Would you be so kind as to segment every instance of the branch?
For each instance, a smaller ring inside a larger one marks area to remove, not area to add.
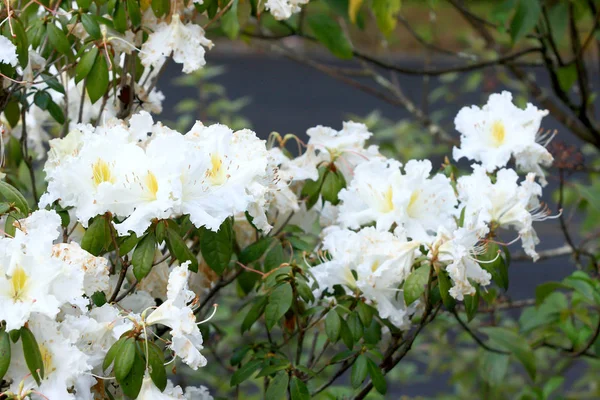
[[[195,315],[199,314],[202,310],[217,293],[223,288],[227,286],[235,280],[235,279],[245,270],[241,268],[232,275],[232,276],[226,279],[222,277],[218,280],[214,287],[210,290],[206,298],[202,301],[198,307],[194,312]]]
[[[469,328],[467,324],[462,321],[456,311],[452,311],[454,316],[457,321],[461,326],[471,337],[478,345],[487,351],[499,354],[511,354],[508,352],[496,349],[490,347],[486,344]]]

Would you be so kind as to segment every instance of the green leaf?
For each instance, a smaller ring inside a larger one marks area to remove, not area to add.
[[[496,345],[503,349],[512,353],[524,366],[531,378],[534,380],[536,375],[536,369],[535,356],[528,342],[522,337],[513,331],[509,329],[501,327],[485,327],[480,330],[485,333]]]
[[[467,315],[467,320],[470,321],[474,318],[476,314],[479,307],[479,293],[477,292],[473,295],[469,296],[465,296],[464,299],[465,310]]]
[[[281,371],[272,379],[266,392],[265,398],[272,400],[286,399],[287,390],[289,382],[289,374],[285,371]]]
[[[4,115],[11,128],[13,128],[17,125],[20,120],[20,110],[19,101],[14,98],[8,102],[6,106],[4,111]]]
[[[34,102],[36,106],[43,110],[47,110],[48,104],[51,99],[50,95],[47,92],[43,91],[37,91],[34,96]]]
[[[220,20],[221,24],[221,28],[226,35],[232,40],[236,39],[239,34],[240,29],[240,25],[238,19],[238,15],[237,11],[238,5],[238,0],[234,0],[229,10],[222,16]]]
[[[127,10],[131,21],[133,26],[137,28],[141,25],[142,18],[141,13],[140,6],[138,0],[127,0]]]
[[[95,63],[98,53],[98,48],[94,46],[87,52],[82,55],[79,61],[76,66],[75,71],[75,82],[77,83],[84,79],[91,71]]]
[[[557,290],[562,289],[570,289],[570,287],[562,283],[558,282],[546,282],[537,286],[535,290],[536,306],[540,306],[546,298]]]
[[[538,0],[519,0],[516,10],[510,25],[510,33],[513,44],[517,43],[534,29],[541,14],[541,7]]]
[[[448,293],[451,287],[451,283],[450,279],[445,271],[439,269],[438,276],[438,286],[443,303],[446,308],[451,311],[454,310],[456,304],[455,299]]]
[[[284,252],[283,247],[280,241],[277,242],[267,253],[264,260],[264,271],[268,272],[279,267],[284,261]]]
[[[251,377],[257,370],[261,368],[263,361],[256,359],[252,360],[245,364],[232,375],[230,382],[230,386],[236,386],[240,384]]]
[[[152,380],[155,385],[163,392],[167,385],[167,375],[166,370],[164,364],[165,359],[162,351],[156,344],[152,342],[148,342],[148,361],[150,369],[149,373]]]
[[[363,326],[366,327],[370,326],[372,321],[375,310],[370,306],[361,301],[359,301],[357,305],[357,311]]]
[[[481,366],[479,370],[481,376],[486,382],[492,386],[497,386],[503,384],[509,365],[509,356],[505,354],[501,354],[488,351],[484,351],[481,357]]]
[[[265,310],[265,321],[268,329],[270,329],[281,319],[291,306],[293,298],[293,292],[289,283],[282,283],[273,290],[268,297],[268,303]]]
[[[556,71],[559,84],[560,88],[565,92],[568,92],[577,80],[578,74],[576,64],[572,64],[567,66],[558,68]]]
[[[65,55],[71,53],[71,45],[65,34],[62,30],[52,23],[46,24],[48,39],[53,48],[57,50],[60,53]]]
[[[242,250],[238,258],[240,262],[245,265],[257,260],[261,257],[272,243],[274,239],[270,237],[264,237],[256,242],[251,244]]]
[[[354,345],[354,338],[347,324],[344,320],[341,320],[341,324],[340,333],[341,339],[348,349],[353,349]]]
[[[62,108],[57,104],[50,98],[50,101],[49,101],[47,110],[49,113],[54,119],[54,120],[60,124],[64,124],[65,120],[64,114]]]
[[[317,181],[310,180],[306,180],[301,192],[302,197],[306,199],[306,205],[307,209],[312,208],[319,198],[320,193],[324,178],[326,174],[330,171],[328,167],[322,166],[318,168],[319,175]]]
[[[133,250],[135,246],[139,243],[140,240],[135,233],[132,233],[128,236],[123,236],[118,238],[117,241],[119,248],[120,254],[124,255],[127,254]]]
[[[58,80],[57,78],[48,74],[44,73],[41,76],[44,81],[48,86],[50,88],[61,94],[65,94],[65,90],[63,86]]]
[[[500,287],[506,290],[508,289],[508,269],[504,259],[501,255],[501,251],[497,243],[488,243],[486,252],[478,257],[479,260],[484,261],[479,263],[482,268],[490,273],[495,283]]]
[[[0,333],[0,382],[5,375],[9,367],[11,360],[11,352],[10,339],[9,335],[5,330],[1,330]]]
[[[81,21],[83,26],[85,30],[94,40],[98,40],[102,38],[102,35],[100,27],[98,23],[91,15],[83,13],[81,16]]]
[[[91,103],[95,103],[106,94],[109,84],[109,78],[107,61],[104,56],[100,55],[96,59],[87,77],[86,86]]]
[[[251,328],[254,323],[259,319],[263,312],[266,306],[268,298],[265,296],[259,296],[254,299],[254,303],[246,315],[242,323],[241,328],[241,333],[243,333]]]
[[[16,37],[11,38],[17,49],[17,53],[19,64],[24,67],[28,65],[29,57],[28,51],[29,47],[28,37],[25,30],[23,25],[20,19],[13,15],[11,18],[12,25],[12,29]]]
[[[561,376],[555,376],[548,379],[548,381],[544,384],[543,391],[543,398],[545,399],[549,399],[554,392],[564,384],[565,378]]]
[[[354,313],[349,314],[346,320],[346,322],[355,342],[358,342],[362,336],[363,332],[363,326],[357,313],[353,312]]]
[[[333,205],[337,205],[339,201],[338,195],[341,190],[346,187],[346,182],[344,177],[342,173],[338,170],[339,171],[333,171],[327,174],[324,178],[323,185],[321,190],[321,194],[324,200],[329,201]]]
[[[13,205],[19,212],[21,214],[20,217],[24,217],[28,215],[30,211],[29,207],[25,198],[16,188],[9,184],[4,181],[0,181],[0,197],[7,202]]]
[[[310,394],[307,387],[305,383],[295,376],[293,376],[291,382],[290,386],[290,390],[291,400],[310,400]]]
[[[108,248],[111,240],[110,229],[111,229],[106,219],[105,219],[103,215],[96,217],[86,230],[81,241],[81,247],[93,255],[98,257],[102,252],[102,251]]]
[[[107,303],[106,295],[103,291],[98,291],[93,294],[92,293],[91,299],[93,303],[96,307],[101,307],[105,304]]]
[[[368,363],[368,358],[364,354],[360,354],[357,358],[352,367],[351,374],[351,384],[355,389],[361,386],[367,375]]]
[[[168,226],[166,231],[167,235],[167,245],[169,249],[170,254],[175,258],[181,263],[189,261],[190,262],[189,269],[194,272],[198,272],[198,262],[195,256],[192,252],[187,246],[185,242],[178,232],[169,226]]]
[[[135,361],[136,355],[136,344],[135,339],[131,338],[126,338],[119,348],[119,352],[115,354],[114,365],[114,373],[117,381],[122,382],[132,370]]]
[[[148,275],[151,270],[153,265],[156,247],[156,239],[154,233],[150,232],[142,238],[134,250],[131,261],[132,262],[134,275],[139,282]]]
[[[114,27],[118,32],[123,33],[127,30],[127,14],[125,8],[125,2],[120,0],[116,9],[113,19],[113,23]]]
[[[125,337],[122,337],[114,343],[109,349],[103,361],[102,370],[106,371],[114,361],[116,355],[120,353],[120,346],[129,338]]]
[[[233,234],[230,220],[225,220],[217,232],[212,231],[207,229],[203,229],[200,244],[201,252],[204,259],[207,263],[217,274],[221,274],[227,267],[233,253]]]
[[[403,290],[404,294],[404,298],[407,305],[411,304],[419,298],[425,291],[426,286],[428,282],[430,270],[431,266],[427,265],[428,266],[423,266],[413,271],[407,278],[404,284]]]
[[[22,327],[20,330],[20,334],[25,360],[28,368],[36,382],[40,385],[45,373],[43,359],[39,346],[32,332],[26,327]]]
[[[151,2],[151,6],[154,13],[157,18],[159,18],[169,13],[170,7],[170,0],[152,0]]]
[[[139,353],[135,352],[133,364],[128,375],[121,381],[119,381],[124,394],[132,398],[137,398],[142,386],[143,379],[145,372],[145,362]]]
[[[318,41],[326,47],[336,56],[342,59],[350,59],[353,55],[353,49],[340,26],[334,19],[325,14],[309,14],[307,17],[307,21],[310,28]]]
[[[375,16],[378,28],[387,38],[395,29],[397,22],[397,16],[401,8],[401,0],[373,0],[372,6],[372,10]]]
[[[384,376],[379,367],[370,357],[367,361],[367,369],[372,382],[374,387],[380,394],[385,395],[387,391],[387,384]]]
[[[341,319],[339,315],[335,310],[328,311],[325,321],[325,330],[330,342],[335,343],[337,342],[340,336],[341,326]]]

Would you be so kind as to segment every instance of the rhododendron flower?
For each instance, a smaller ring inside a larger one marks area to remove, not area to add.
[[[187,266],[191,263],[187,262],[175,268],[170,272],[167,293],[167,300],[149,315],[146,320],[147,325],[161,324],[171,328],[172,341],[169,347],[185,363],[195,370],[199,367],[205,366],[207,361],[200,353],[203,348],[202,344],[203,342],[202,336],[196,323],[196,319],[193,311],[188,304],[194,299],[195,294],[188,289],[188,282],[190,273]]]
[[[44,376],[39,387],[36,383],[26,363],[22,343],[16,343],[11,345],[12,356],[10,366],[5,377],[13,380],[9,390],[18,392],[20,383],[24,385],[25,390],[34,390],[42,395],[33,397],[37,399],[91,399],[90,390],[96,380],[90,375],[91,367],[88,363],[88,358],[75,344],[73,340],[62,335],[59,329],[60,325],[52,319],[41,315],[37,315],[29,320],[28,327],[34,335],[39,346],[44,368]],[[75,394],[70,390],[73,386],[75,390]]]
[[[290,18],[293,14],[298,12],[301,10],[300,5],[308,4],[308,0],[268,0],[265,4],[265,8],[268,9],[273,16],[277,20],[286,20]]]
[[[541,166],[549,166],[553,160],[552,156],[546,149],[547,139],[538,135],[542,118],[548,114],[548,110],[540,110],[529,103],[524,110],[513,105],[511,93],[505,91],[500,94],[491,94],[487,103],[482,109],[476,106],[466,107],[460,110],[455,119],[456,128],[461,134],[461,147],[453,150],[454,159],[458,160],[463,157],[480,162],[488,172],[506,166],[512,156],[516,161],[518,167],[527,172],[534,172],[540,177],[542,184],[546,183]]]
[[[406,328],[410,325],[408,318],[415,309],[406,306],[399,286],[410,273],[415,256],[420,243],[415,241],[410,242],[389,232],[381,232],[372,227],[368,227],[356,232],[348,230],[334,230],[325,237],[323,243],[323,249],[328,251],[332,259],[309,269],[319,287],[316,294],[320,294],[326,289],[332,289],[334,285],[344,285],[351,291],[358,289],[368,300],[376,305],[379,315],[383,318],[388,318],[395,325],[401,328]]]
[[[203,386],[198,387],[188,386],[185,390],[185,394],[180,386],[174,386],[172,382],[168,380],[167,387],[162,392],[156,387],[148,373],[146,373],[144,377],[138,398],[145,400],[176,400],[180,399],[191,400],[213,400],[213,397],[209,393],[207,388]]]
[[[18,63],[18,60],[16,52],[17,50],[16,46],[6,37],[0,35],[0,63],[10,65],[13,67],[16,67]]]
[[[457,187],[461,203],[465,208],[465,220],[475,224],[490,224],[497,227],[516,229],[522,241],[523,248],[528,255],[537,261],[538,257],[534,246],[540,242],[532,225],[533,221],[542,221],[548,218],[548,211],[541,206],[538,199],[542,191],[541,186],[535,182],[535,174],[529,173],[525,180],[518,184],[519,177],[513,169],[500,169],[496,175],[496,182],[493,183],[483,167],[474,164],[472,174],[458,179]]]
[[[183,73],[190,73],[201,68],[206,63],[204,57],[205,51],[204,47],[212,48],[213,43],[205,37],[204,31],[199,25],[192,23],[183,24],[178,14],[172,15],[170,24],[163,22],[159,23],[154,32],[149,35],[148,39],[142,46],[140,54],[140,59],[143,65],[147,67],[151,66],[155,67],[164,62],[165,58],[172,54],[173,60],[177,63],[183,64]]]
[[[402,174],[400,168],[401,164],[394,160],[374,160],[359,165],[355,170],[355,176],[347,188],[340,191],[339,196],[342,202],[339,208],[339,221],[343,226],[354,229],[375,221],[377,229],[387,231],[395,224],[403,228],[407,236],[415,240],[428,241],[441,225],[451,225],[456,214],[456,197],[448,178],[440,174],[430,177],[432,166],[429,160],[412,160],[407,163]]]

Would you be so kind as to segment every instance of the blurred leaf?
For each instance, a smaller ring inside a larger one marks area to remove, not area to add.
[[[268,297],[268,303],[265,310],[265,321],[268,329],[272,329],[275,324],[281,319],[291,306],[293,299],[293,294],[291,286],[287,283],[282,283],[271,292]]]
[[[397,22],[397,16],[401,8],[401,0],[373,0],[372,5],[372,10],[375,15],[378,28],[385,36],[389,36],[395,30]]]
[[[429,279],[429,275],[431,266],[427,265],[428,266],[423,266],[411,272],[409,276],[407,277],[403,287],[404,298],[407,305],[411,304],[418,299],[424,293]]]
[[[342,59],[350,59],[353,55],[353,50],[344,33],[339,24],[333,19],[327,15],[323,14],[309,14],[307,17],[307,23],[318,41],[326,47],[336,56]]]
[[[508,369],[510,356],[506,354],[501,354],[484,350],[481,360],[481,368],[479,369],[481,376],[486,382],[492,386],[496,386],[500,385],[504,382]]]
[[[106,94],[109,84],[109,78],[107,61],[103,55],[99,55],[96,59],[87,77],[86,87],[91,103],[93,104]]]
[[[166,232],[167,236],[166,240],[167,242],[167,246],[171,255],[175,257],[181,264],[189,261],[190,263],[188,269],[194,272],[198,272],[198,261],[195,255],[188,247],[181,235],[174,229],[170,227],[172,226],[167,226]]]
[[[484,327],[480,329],[497,345],[501,348],[512,353],[524,366],[533,381],[536,375],[536,369],[535,356],[529,344],[524,337],[519,336],[518,334],[509,329],[501,327]]]
[[[256,359],[252,360],[245,364],[232,375],[230,382],[230,386],[236,386],[243,382],[249,378],[262,366],[263,362],[264,361]]]
[[[81,16],[81,21],[83,26],[85,30],[93,39],[98,40],[102,38],[102,35],[100,27],[96,19],[94,19],[90,14],[83,13]]]
[[[230,220],[226,219],[221,225],[218,231],[216,232],[203,228],[200,242],[201,252],[204,259],[207,263],[217,274],[221,274],[227,267],[233,253],[233,234]]]
[[[268,300],[268,296],[259,296],[254,299],[252,306],[246,315],[242,323],[241,328],[242,333],[249,330],[252,326],[260,317],[264,311]]]
[[[14,205],[19,211],[21,217],[25,217],[29,214],[30,210],[26,200],[22,194],[14,187],[4,181],[0,180],[0,197],[7,202]]]
[[[98,257],[103,251],[108,248],[111,241],[110,227],[103,215],[101,215],[96,217],[86,230],[81,241],[81,248]]]
[[[310,394],[307,387],[305,383],[295,376],[293,376],[291,382],[290,386],[290,390],[291,400],[310,400]]]
[[[510,25],[510,33],[513,44],[517,43],[534,29],[541,14],[541,6],[538,0],[519,0],[516,10]]]
[[[368,358],[364,354],[360,354],[352,366],[351,375],[351,384],[355,389],[361,386],[361,385],[366,378],[367,374],[368,364]]]
[[[349,0],[348,17],[349,15],[350,20],[352,23],[356,23],[357,13],[358,13],[363,2],[363,0]]]
[[[286,398],[289,380],[289,376],[287,372],[281,371],[272,379],[266,392],[266,398],[274,400],[284,399]]]
[[[387,391],[387,385],[385,377],[377,364],[373,360],[369,358],[367,361],[367,366],[368,372],[374,387],[380,394],[385,395]]]
[[[239,34],[240,29],[240,25],[238,19],[238,12],[237,14],[238,2],[240,0],[234,0],[229,10],[225,14],[221,16],[220,20],[221,24],[221,28],[228,38],[232,40],[236,39]]]
[[[52,23],[47,23],[47,31],[48,39],[53,48],[57,50],[60,54],[69,54],[71,46],[65,34],[62,30]]]
[[[568,92],[576,81],[578,76],[577,68],[575,64],[572,64],[567,66],[558,68],[556,71],[560,87],[563,91]]]
[[[8,333],[3,329],[0,332],[0,382],[5,375],[9,367],[11,360],[11,353],[10,338]]]
[[[327,315],[325,321],[325,330],[327,335],[329,339],[332,343],[336,343],[340,336],[341,326],[341,319],[338,313],[334,310],[330,310]]]

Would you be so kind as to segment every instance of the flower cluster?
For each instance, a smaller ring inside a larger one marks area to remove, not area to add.
[[[121,236],[133,232],[140,237],[155,219],[166,219],[187,214],[194,225],[216,231],[227,217],[247,211],[258,219],[263,209],[252,205],[263,203],[267,192],[266,182],[274,179],[268,165],[268,154],[264,143],[250,130],[233,131],[224,125],[205,126],[198,122],[184,135],[158,124],[154,124],[149,114],[141,113],[132,117],[128,125],[116,119],[97,129],[87,125],[81,125],[63,138],[50,141],[51,150],[45,167],[48,183],[48,190],[41,200],[41,207],[57,201],[63,207],[73,207],[80,222],[86,227],[91,217],[109,212],[121,220],[114,225]]]

